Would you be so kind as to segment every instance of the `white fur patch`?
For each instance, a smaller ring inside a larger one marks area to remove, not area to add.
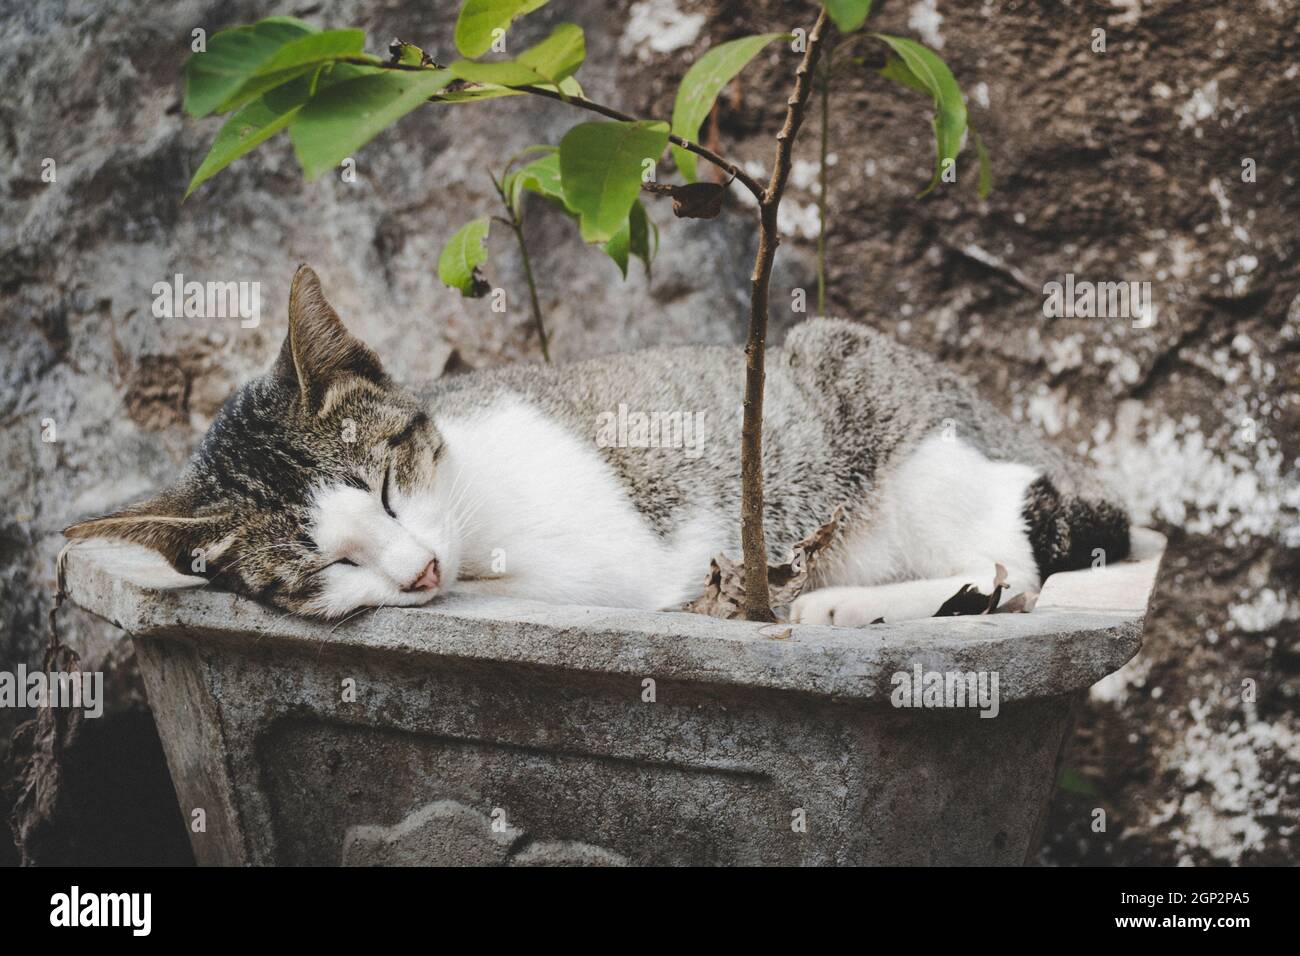
[[[461,573],[477,591],[545,601],[656,609],[679,604],[699,592],[708,563],[724,541],[726,529],[717,516],[698,515],[667,541],[653,532],[596,449],[521,400],[508,399],[468,417],[437,420],[447,445],[435,481],[437,498],[456,512],[463,558]]]
[[[1026,491],[1039,473],[1027,465],[991,461],[963,441],[935,435],[924,440],[910,457],[885,474],[868,523],[852,531],[833,559],[819,568],[819,586],[872,585],[961,574],[986,565],[991,579],[994,562],[1005,565],[1013,578],[1038,586],[1037,571],[1023,513]]]
[[[869,523],[852,531],[836,553],[817,569],[816,588],[799,597],[792,609],[792,621],[860,627],[882,617],[888,622],[929,617],[966,582],[988,594],[999,562],[1008,569],[1008,595],[1038,588],[1039,577],[1023,514],[1027,488],[1039,475],[1031,466],[992,461],[964,442],[935,435],[923,441],[912,455],[884,477]]]
[[[356,565],[335,564],[321,571],[322,591],[314,603],[318,612],[333,617],[361,606],[411,606],[425,603],[444,589],[406,591],[435,556],[444,569],[455,561],[456,554],[444,522],[430,516],[420,502],[403,496],[397,488],[390,489],[390,501],[397,518],[387,515],[378,493],[343,485],[333,485],[319,489],[314,496],[310,533],[324,559],[336,561],[345,557]]]

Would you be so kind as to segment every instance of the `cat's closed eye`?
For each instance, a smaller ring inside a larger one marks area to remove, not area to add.
[[[319,574],[332,567],[338,566],[357,567],[357,563],[349,558],[343,557],[330,562],[315,570],[312,574]]]
[[[393,466],[389,465],[385,470],[384,477],[381,489],[381,502],[385,511],[389,517],[396,519],[397,517],[389,502],[389,490]]]

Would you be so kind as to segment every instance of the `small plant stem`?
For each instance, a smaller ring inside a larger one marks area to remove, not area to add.
[[[504,220],[514,233],[519,247],[527,284],[529,290],[532,314],[542,353],[545,361],[550,364],[549,341],[543,319],[534,275],[522,227],[522,219],[509,201],[500,182],[493,176],[493,183],[509,216],[508,220]]]
[[[512,226],[517,239],[530,296],[532,311],[542,353],[546,362],[550,362],[548,335],[544,326],[535,280],[521,223],[517,218]]]
[[[751,280],[751,307],[746,349],[746,367],[741,448],[741,530],[745,592],[744,615],[750,621],[773,621],[768,580],[767,552],[763,526],[764,507],[763,486],[762,430],[765,377],[765,349],[768,318],[770,280],[776,249],[779,244],[778,208],[791,172],[793,144],[803,121],[828,17],[823,7],[808,38],[803,58],[795,74],[795,89],[787,101],[787,114],[777,138],[775,163],[770,180],[760,199],[760,238]]]

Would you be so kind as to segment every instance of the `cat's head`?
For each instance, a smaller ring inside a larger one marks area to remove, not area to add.
[[[81,522],[64,530],[69,538],[119,538],[158,550],[180,573],[201,575],[222,586],[301,614],[332,618],[364,606],[407,606],[425,603],[451,586],[458,568],[459,532],[444,482],[438,482],[444,442],[419,401],[389,380],[374,352],[348,332],[323,295],[315,272],[303,265],[293,279],[289,304],[289,334],[271,371],[239,389],[223,407],[178,481],[157,495],[117,513]]]

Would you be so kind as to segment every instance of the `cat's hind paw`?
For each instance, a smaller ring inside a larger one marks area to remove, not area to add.
[[[882,603],[873,592],[877,589],[869,588],[842,587],[819,589],[803,594],[792,603],[789,622],[793,623],[849,627],[859,627],[881,622],[884,617]]]
[[[916,580],[869,586],[844,586],[818,589],[801,595],[791,606],[790,623],[821,624],[845,627],[860,627],[883,622],[892,623],[934,617],[963,586],[974,587],[974,582],[987,577],[988,568],[952,577]],[[1008,577],[1002,568],[997,577],[997,585],[1012,588],[1011,594],[1027,589],[1025,576],[1013,573]],[[981,600],[986,605],[989,601],[987,595],[982,595]]]

